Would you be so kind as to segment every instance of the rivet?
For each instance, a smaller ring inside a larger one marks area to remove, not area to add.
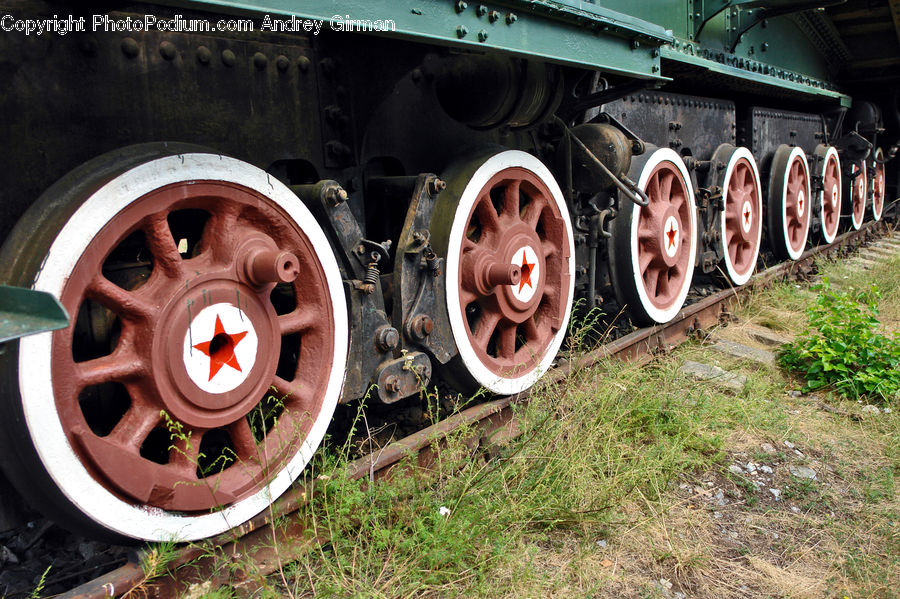
[[[268,59],[262,52],[256,52],[253,57],[253,63],[256,68],[260,70],[265,70],[268,64]]]
[[[122,40],[121,45],[121,50],[127,57],[131,58],[135,58],[139,53],[139,45],[135,38],[127,37]]]
[[[461,25],[459,25],[456,29],[456,33],[458,37],[458,38],[462,38],[466,36],[468,34],[468,30],[465,26]]]
[[[301,56],[298,60],[298,67],[301,72],[305,72],[309,69],[311,62],[309,58],[305,56]]]
[[[197,59],[201,64],[208,65],[211,61],[212,56],[212,52],[205,46],[199,46],[197,50]]]
[[[478,34],[478,38],[480,42],[485,42],[488,38],[488,32],[485,30],[480,30]]]
[[[287,70],[290,65],[290,61],[287,56],[279,55],[276,60],[276,66],[278,70],[283,72]]]
[[[479,5],[477,9],[476,8],[476,13],[478,17],[482,17],[486,15],[488,11],[487,7],[484,5]]]
[[[177,55],[177,49],[173,42],[165,41],[160,44],[159,49],[159,53],[165,60],[170,61],[175,59]]]
[[[488,16],[491,23],[495,23],[500,18],[500,14],[498,11],[494,10],[490,12]]]
[[[466,10],[467,6],[466,2],[462,0],[458,0],[455,5],[455,9],[457,13],[460,13]]]
[[[234,52],[229,49],[225,49],[221,55],[223,64],[228,67],[233,67],[236,63],[236,56]]]
[[[516,14],[512,13],[508,13],[510,14],[507,14],[506,21],[508,25],[511,25],[516,22],[518,18]]]

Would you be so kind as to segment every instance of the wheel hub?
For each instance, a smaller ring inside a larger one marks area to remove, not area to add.
[[[677,255],[681,246],[681,226],[677,214],[670,208],[667,212],[667,216],[664,222],[661,239],[664,251],[662,255],[663,259],[667,266],[673,266],[677,261]]]
[[[542,285],[541,278],[543,271],[540,259],[535,250],[533,245],[527,243],[513,250],[509,263],[513,266],[517,267],[520,273],[519,281],[507,286],[505,292],[507,298],[513,306],[522,309],[533,308],[533,300],[540,296],[539,290]]]

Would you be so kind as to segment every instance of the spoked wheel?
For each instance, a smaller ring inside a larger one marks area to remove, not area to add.
[[[296,196],[265,172],[237,160],[184,147],[152,145],[129,147],[86,163],[52,186],[25,215],[3,249],[1,281],[28,284],[59,297],[74,321],[67,329],[25,338],[3,356],[10,398],[3,406],[3,442],[15,445],[4,464],[24,495],[64,523],[103,537],[155,540],[190,540],[212,536],[249,519],[282,493],[302,470],[323,438],[339,396],[346,361],[347,323],[341,277],[322,230]]]
[[[842,204],[842,183],[839,157],[836,148],[829,146],[819,145],[816,150],[816,154],[820,157],[820,170],[819,174],[823,182],[823,188],[819,195],[819,201],[822,237],[826,244],[832,243],[837,236],[840,220]]]
[[[722,246],[723,262],[723,270],[734,285],[743,285],[748,281],[754,270],[759,252],[761,241],[762,192],[757,165],[752,153],[746,147],[736,148],[729,144],[724,144],[715,151],[714,160],[727,165],[721,180],[713,183],[723,189],[724,211],[720,218],[720,242]],[[713,177],[718,177],[718,172],[714,172]]]
[[[811,218],[811,200],[809,168],[803,148],[780,145],[772,160],[768,198],[768,217],[767,222],[771,246],[778,257],[796,260],[802,255],[807,241]]]
[[[850,171],[851,177],[847,177],[849,192],[851,199],[851,203],[849,209],[851,224],[853,230],[859,230],[862,225],[864,220],[867,195],[867,172],[865,161],[861,160],[850,164]]]
[[[538,159],[522,151],[510,150],[483,156],[452,168],[447,174],[447,190],[441,194],[432,222],[435,248],[446,257],[446,299],[451,328],[459,353],[450,366],[450,379],[467,389],[480,386],[499,394],[519,393],[533,385],[552,363],[563,340],[572,307],[574,284],[574,245],[570,218],[561,190],[550,172]]]
[[[876,222],[881,220],[884,208],[885,192],[885,188],[884,155],[882,149],[878,148],[875,153],[873,191],[873,199],[872,208],[873,218]]]
[[[611,277],[619,302],[629,309],[632,319],[638,324],[664,323],[675,317],[683,305],[691,284],[697,249],[697,217],[694,193],[689,174],[680,156],[670,148],[650,149],[633,161],[629,175],[649,197],[649,205],[643,208],[620,194],[619,203],[620,209],[613,223],[612,236],[609,242]]]

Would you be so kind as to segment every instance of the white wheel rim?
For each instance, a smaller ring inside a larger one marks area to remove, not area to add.
[[[334,308],[335,331],[333,365],[320,414],[297,452],[266,486],[256,493],[217,512],[195,516],[187,516],[153,507],[132,505],[112,494],[89,474],[67,440],[57,412],[49,372],[52,333],[44,333],[21,339],[19,349],[19,383],[26,420],[33,444],[45,468],[71,503],[104,528],[128,537],[152,541],[191,541],[216,535],[253,517],[283,493],[303,470],[324,437],[339,397],[345,371],[348,342],[348,329],[345,298],[339,269],[335,258],[328,249],[319,254]],[[329,242],[309,211],[285,185],[254,166],[228,157],[198,153],[160,158],[135,167],[113,179],[91,195],[74,213],[55,238],[33,288],[60,297],[68,276],[91,240],[105,223],[132,202],[160,187],[181,182],[211,180],[231,182],[245,186],[271,199],[299,225],[314,247],[329,248]]]
[[[641,206],[633,204],[630,237],[632,276],[642,307],[650,318],[659,323],[666,323],[675,317],[682,308],[690,288],[697,249],[697,223],[696,204],[691,179],[683,160],[676,152],[669,148],[662,148],[655,151],[649,158],[643,167],[638,182],[638,187],[645,192],[650,177],[655,167],[666,160],[675,166],[684,181],[687,191],[690,217],[689,252],[688,268],[683,287],[679,292],[673,305],[663,310],[653,305],[646,291],[638,259],[638,223]]]
[[[878,162],[883,160],[883,152],[881,148],[878,148],[875,153],[875,175],[873,185],[873,201],[872,205],[873,217],[876,222],[880,221],[883,213],[885,193],[884,166]]]
[[[820,175],[823,181],[823,188],[819,195],[819,201],[822,223],[822,232],[824,241],[829,244],[833,242],[837,236],[841,209],[842,179],[841,169],[839,157],[836,149],[832,146],[827,149],[823,159]],[[837,224],[834,229],[833,233],[829,234],[825,225],[825,218],[826,202],[836,203],[837,217]],[[833,158],[836,163],[837,187],[830,190],[824,188],[826,171],[829,161]]]
[[[722,187],[723,191],[723,200],[726,206],[728,200],[727,196],[730,180],[736,165],[741,158],[746,159],[750,164],[753,173],[757,194],[757,201],[752,218],[762,218],[762,190],[757,163],[749,149],[745,147],[739,147],[732,154],[727,165]],[[754,268],[744,273],[738,272],[726,247],[723,255],[728,277],[734,284],[739,286],[745,284],[753,274]],[[760,222],[757,232],[754,257],[751,263],[755,263],[759,253],[761,242],[762,227]],[[724,214],[720,220],[720,234],[724,244],[726,237],[726,226]]]
[[[799,259],[805,248],[808,239],[811,210],[809,204],[809,198],[811,198],[809,168],[805,153],[801,147],[794,147],[789,154],[783,175],[783,181],[781,193],[782,215],[782,233],[788,255],[793,260]],[[793,250],[789,234],[787,214],[788,186],[790,171],[795,158],[799,158],[802,164],[806,183],[803,189],[801,189],[802,201],[802,215],[806,224],[804,228],[803,240],[799,250]]]
[[[512,394],[522,392],[536,383],[552,364],[565,336],[570,315],[574,290],[575,249],[571,222],[562,191],[547,167],[534,156],[520,150],[508,150],[489,157],[471,176],[458,202],[449,237],[446,264],[446,293],[451,330],[464,366],[477,383],[489,391],[499,394]],[[460,257],[468,216],[482,189],[494,175],[510,167],[520,167],[532,172],[547,185],[565,223],[569,249],[568,267],[569,277],[568,300],[563,322],[547,349],[545,354],[536,367],[518,377],[500,377],[483,364],[469,338],[466,327],[465,317],[460,308],[460,298],[458,285]]]
[[[861,202],[865,204],[867,197],[867,170],[865,161],[861,161],[853,166],[854,172],[861,171],[853,181],[853,190],[852,197],[854,201],[851,205],[851,219],[854,230],[860,229],[864,220],[865,211],[864,208],[859,211],[859,219],[856,215],[856,211],[852,208],[854,203]]]

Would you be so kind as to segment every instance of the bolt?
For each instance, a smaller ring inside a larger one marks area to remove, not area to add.
[[[431,317],[421,314],[412,319],[408,328],[408,334],[415,339],[422,340],[433,332],[434,327],[434,323]]]
[[[301,56],[298,60],[298,67],[301,72],[307,72],[311,63],[309,58],[305,56]]]
[[[200,63],[204,65],[208,65],[211,61],[212,57],[212,52],[205,46],[200,46],[197,50],[197,58]]]
[[[480,30],[478,34],[478,38],[480,42],[485,42],[488,38],[488,32],[485,30]]]
[[[290,60],[285,55],[279,55],[276,60],[276,66],[278,70],[284,72],[289,68],[290,64]]]
[[[517,15],[513,13],[508,13],[506,19],[507,25],[511,25],[515,23],[518,19]]]
[[[344,189],[338,186],[330,186],[325,188],[324,195],[325,200],[331,204],[331,206],[337,206],[348,199],[348,194]]]
[[[640,48],[640,44],[638,40],[634,39],[631,44],[631,48],[632,50],[636,50]]]
[[[385,378],[385,382],[384,386],[386,391],[390,393],[395,393],[399,392],[401,388],[401,384],[399,378],[395,375],[390,375]]]
[[[441,179],[437,178],[433,178],[428,181],[428,191],[430,195],[436,195],[440,193],[446,189],[446,183]]]
[[[227,49],[222,52],[222,60],[223,64],[227,67],[233,67],[236,63],[236,55],[231,49]]]
[[[476,11],[476,13],[478,17],[482,17],[486,15],[488,11],[487,7],[483,5],[479,5]]]
[[[139,45],[135,39],[130,37],[127,37],[122,40],[121,47],[122,52],[129,58],[135,58],[139,53]]]
[[[498,11],[494,10],[490,12],[488,16],[491,23],[495,23],[500,18],[500,14]]]
[[[459,25],[456,29],[456,31],[458,38],[462,38],[466,36],[468,33],[468,29],[463,25]]]
[[[466,10],[467,6],[468,6],[466,2],[462,0],[460,0],[456,2],[455,9],[457,13],[461,13]]]
[[[267,66],[268,62],[268,58],[261,52],[256,52],[253,57],[253,63],[255,67],[259,70],[265,70]]]
[[[382,352],[390,351],[398,347],[400,339],[399,332],[395,328],[388,326],[382,326],[377,330],[375,339],[376,347]]]
[[[160,44],[159,49],[159,53],[165,60],[170,61],[175,59],[177,55],[177,49],[173,42],[165,41]]]

